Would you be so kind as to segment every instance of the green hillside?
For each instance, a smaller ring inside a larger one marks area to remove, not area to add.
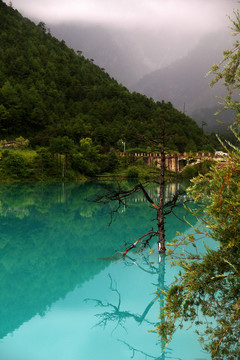
[[[6,139],[10,140],[20,136],[30,139],[30,145],[34,148],[41,146],[47,147],[51,153],[58,153],[65,154],[75,147],[75,153],[80,151],[80,155],[72,162],[79,171],[84,173],[84,166],[78,166],[78,160],[86,155],[86,146],[85,139],[90,138],[91,151],[88,161],[98,161],[95,153],[106,154],[111,148],[121,151],[122,141],[126,142],[128,149],[137,147],[146,150],[150,148],[145,138],[159,138],[161,130],[161,118],[166,118],[167,150],[182,152],[186,151],[209,150],[209,140],[193,120],[177,110],[168,102],[155,102],[143,95],[131,92],[109,76],[104,70],[93,64],[93,60],[86,59],[81,55],[81,51],[76,52],[67,47],[65,43],[54,38],[43,22],[36,25],[0,0],[0,140]],[[99,171],[101,172],[112,166],[104,164]],[[78,146],[82,139],[82,151]],[[63,139],[64,145],[59,141]],[[90,173],[95,172],[93,168]]]

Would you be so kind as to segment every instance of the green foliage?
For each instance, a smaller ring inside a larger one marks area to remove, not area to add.
[[[139,172],[137,168],[133,166],[134,167],[131,167],[128,169],[127,176],[128,179],[137,179],[139,176]]]
[[[50,152],[54,153],[65,154],[65,155],[71,153],[74,149],[74,141],[66,136],[62,137],[53,138],[50,140],[50,144],[49,148]]]
[[[138,153],[146,153],[147,151],[147,149],[145,148],[140,147],[137,147],[133,148],[127,149],[127,153],[133,153],[131,154]]]
[[[188,152],[186,153],[193,152],[193,153],[197,152],[197,147],[193,140],[191,139],[187,144],[185,147],[184,152]]]
[[[105,171],[112,171],[116,169],[119,165],[120,162],[119,161],[116,151],[112,148],[108,153],[106,157],[105,166],[106,166],[104,170]]]
[[[181,173],[181,175],[183,178],[190,179],[198,175],[198,170],[197,172],[196,166],[187,165],[183,170]]]
[[[183,244],[193,245],[197,252],[188,256],[186,250],[182,259],[174,259],[174,262],[181,266],[182,270],[176,279],[175,284],[171,286],[166,296],[162,317],[165,321],[158,326],[159,333],[163,340],[168,343],[177,327],[182,327],[185,321],[189,321],[196,325],[201,325],[197,330],[199,340],[206,350],[210,352],[212,360],[235,360],[240,358],[240,229],[239,225],[240,207],[240,153],[239,146],[240,142],[239,131],[240,108],[239,102],[232,100],[233,91],[240,87],[240,70],[239,63],[240,57],[239,42],[234,43],[234,50],[224,52],[223,62],[229,61],[220,73],[220,64],[214,65],[211,71],[216,75],[212,85],[223,78],[229,93],[223,102],[224,109],[233,109],[237,115],[235,123],[232,130],[238,142],[238,146],[232,146],[229,142],[223,146],[229,150],[224,162],[218,162],[204,175],[200,175],[193,180],[189,192],[194,200],[203,204],[200,212],[195,213],[200,223],[199,227],[193,228],[194,234],[188,235],[182,240]],[[237,20],[233,20],[233,29],[236,34],[240,34],[240,16],[239,11],[234,11]],[[197,248],[197,239],[205,238],[205,251],[202,255]],[[206,245],[209,237],[216,241],[216,249],[211,249]],[[200,324],[198,316],[199,312],[203,314],[206,320]],[[179,246],[176,240],[174,245]]]
[[[124,144],[125,142],[121,139],[120,138],[117,142],[116,147],[117,145],[117,150],[121,151],[119,152],[124,152]]]
[[[20,149],[24,149],[24,148],[28,147],[29,143],[29,140],[27,139],[25,139],[21,136],[15,139],[16,145],[16,147]]]
[[[88,160],[89,161],[97,161],[99,157],[99,146],[94,145],[91,138],[84,138],[80,140],[80,147],[79,149],[82,154],[83,154],[84,158]]]
[[[99,174],[100,170],[96,163],[90,161],[84,158],[82,154],[78,153],[77,153],[73,155],[71,160],[72,168],[82,174],[89,176],[94,176],[98,174]]]
[[[181,177],[185,179],[192,179],[192,178],[197,176],[200,174],[205,174],[209,171],[211,166],[213,165],[213,161],[209,160],[207,160],[203,162],[195,165],[186,165],[181,173]]]
[[[238,98],[238,92],[240,80],[240,70],[239,66],[240,60],[240,44],[239,40],[236,40],[233,45],[232,49],[224,51],[222,59],[218,64],[214,64],[208,74],[214,74],[214,77],[209,86],[213,86],[222,80],[228,92],[228,94],[221,100],[222,108],[216,113],[219,113],[225,110],[233,110],[236,116],[236,119],[239,119],[240,108],[240,104]],[[236,36],[240,34],[240,14],[238,9],[234,11],[234,19],[228,18],[231,20],[232,26],[230,27],[232,30],[232,36]]]
[[[2,156],[1,167],[4,171],[6,175],[11,177],[14,179],[18,179],[18,178],[22,179],[27,178],[31,175],[31,167],[32,163],[25,157],[13,151],[4,151]]]
[[[55,167],[55,162],[48,149],[44,148],[38,148],[36,152],[37,154],[34,164],[35,164],[35,173],[36,179],[42,180],[45,178],[52,178],[50,177],[56,176]]]
[[[205,349],[209,351],[213,360],[234,360],[240,357],[240,348],[239,344],[240,334],[240,315],[239,311],[240,303],[240,235],[239,231],[240,195],[239,183],[240,179],[240,151],[235,151],[230,154],[226,163],[222,164],[216,164],[205,176],[201,175],[193,180],[193,184],[189,191],[196,201],[204,202],[202,212],[195,213],[201,221],[202,226],[194,229],[199,235],[185,236],[184,243],[192,244],[197,248],[197,240],[199,236],[203,236],[207,239],[210,235],[219,245],[216,251],[206,247],[205,255],[201,255],[196,249],[196,254],[184,257],[181,261],[175,261],[183,270],[167,294],[163,315],[165,322],[157,327],[163,341],[168,342],[176,328],[183,325],[185,321],[190,321],[198,325],[198,316],[200,312],[208,319],[203,323],[205,330],[201,328],[201,340]],[[197,327],[197,334],[200,332]]]
[[[0,148],[4,148],[6,146],[7,142],[6,140],[0,140]]]

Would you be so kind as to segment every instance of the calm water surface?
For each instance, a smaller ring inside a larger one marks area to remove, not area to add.
[[[159,287],[165,287],[172,282],[176,268],[170,268],[168,261],[157,262],[157,255],[148,256],[148,251],[141,255],[131,253],[129,259],[117,261],[107,260],[117,250],[123,250],[125,241],[132,241],[154,226],[154,213],[138,194],[129,199],[128,208],[122,208],[117,218],[109,228],[108,223],[110,219],[109,213],[114,208],[109,205],[104,206],[84,200],[104,191],[101,185],[92,183],[83,184],[77,183],[42,183],[40,184],[0,184],[0,317],[0,360],[127,360],[131,359],[142,360],[148,359],[209,360],[210,356],[202,351],[193,330],[182,330],[176,334],[167,351],[161,356],[162,346],[155,332],[150,331],[155,328],[161,309],[161,304],[155,293]],[[177,217],[170,215],[167,219],[166,235],[168,242],[176,235],[176,231],[189,232],[188,224],[179,220],[190,215],[181,207],[176,210]],[[167,197],[178,188],[180,184],[168,184],[166,191]],[[158,188],[151,188],[151,195],[157,198]]]

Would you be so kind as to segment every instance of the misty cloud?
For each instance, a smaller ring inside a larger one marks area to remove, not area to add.
[[[29,1],[23,0],[13,0],[13,6],[27,16],[51,23],[55,23],[73,21],[77,21],[108,25],[109,26],[134,28],[135,27],[142,29],[155,31],[167,27],[170,32],[174,29],[183,33],[190,31],[194,33],[199,32],[205,33],[223,26],[227,23],[226,12],[231,14],[233,6],[237,7],[237,0],[120,0],[33,0]]]

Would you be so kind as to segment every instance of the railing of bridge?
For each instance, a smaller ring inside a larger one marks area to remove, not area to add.
[[[214,159],[224,161],[224,157],[215,153],[195,152],[197,153],[165,153],[165,161],[166,169],[170,171],[178,173],[181,172],[186,165],[193,165],[205,161],[203,160]],[[133,159],[138,160],[136,159],[143,158],[144,164],[148,166],[155,165],[158,167],[160,166],[161,154],[159,153],[120,153],[120,156],[124,156]]]
[[[217,157],[223,157],[220,155],[216,155],[212,153],[208,153],[199,152],[195,153],[166,153],[165,156],[167,158],[171,157],[174,158],[182,158],[182,159],[186,158],[191,158],[206,157],[210,158]],[[120,152],[119,155],[122,156],[133,156],[139,158],[139,157],[143,157],[160,158],[162,154],[158,153],[130,153],[124,152],[126,153]]]

